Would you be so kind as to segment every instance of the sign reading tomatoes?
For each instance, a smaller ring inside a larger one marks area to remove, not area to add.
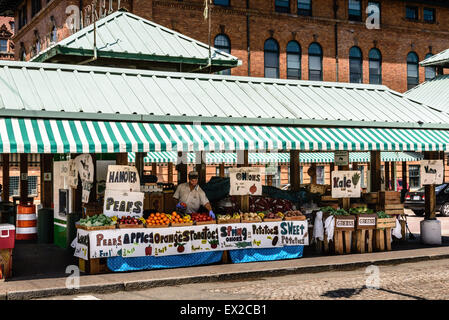
[[[229,168],[230,184],[230,195],[262,195],[262,185],[261,172],[260,168],[246,167],[241,168]]]

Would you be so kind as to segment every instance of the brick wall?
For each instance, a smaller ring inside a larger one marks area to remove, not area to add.
[[[263,49],[265,40],[272,37],[280,44],[280,78],[286,78],[286,46],[289,41],[294,39],[301,45],[302,53],[301,62],[302,66],[301,75],[302,79],[308,80],[308,47],[313,42],[317,42],[323,47],[323,80],[328,81],[337,81],[337,70],[335,52],[335,24],[337,24],[338,50],[338,81],[349,82],[349,49],[353,46],[358,46],[363,52],[363,83],[369,83],[368,53],[371,48],[376,47],[382,52],[382,83],[402,93],[407,89],[406,56],[411,51],[417,52],[420,62],[430,52],[435,54],[449,48],[449,8],[436,7],[436,23],[431,24],[422,22],[423,5],[418,3],[420,22],[411,22],[405,19],[405,2],[396,0],[381,1],[381,30],[368,30],[365,25],[367,0],[362,0],[362,22],[348,21],[347,0],[336,0],[338,5],[337,19],[334,19],[333,0],[312,0],[312,17],[296,16],[296,1],[291,1],[291,14],[274,12],[274,1],[262,0],[249,0],[250,9],[246,10],[246,0],[231,0],[231,7],[214,6],[211,13],[212,21],[211,40],[218,34],[225,33],[231,40],[231,53],[243,61],[242,66],[232,69],[232,75],[248,76],[247,29],[247,12],[250,20],[250,76],[264,77],[264,54]],[[208,24],[203,17],[203,0],[178,1],[172,0],[121,0],[121,6],[138,15],[203,42],[208,43]],[[16,48],[14,57],[19,58],[20,45],[23,41],[29,59],[35,39],[35,30],[42,36],[50,33],[52,25],[49,18],[53,16],[56,20],[59,41],[68,36],[69,32],[64,24],[68,15],[65,11],[69,4],[79,4],[79,0],[53,0],[47,5],[21,29],[15,38]],[[424,68],[420,67],[420,82],[424,81]],[[30,0],[28,0],[28,14],[31,15]],[[46,45],[42,44],[40,49],[45,50]]]
[[[7,44],[7,51],[0,52],[0,60],[14,60],[14,55],[13,57],[14,49],[14,44],[12,40],[11,41],[12,36],[13,38],[14,32],[13,28],[14,18],[10,17],[4,17],[0,16],[0,40],[5,40],[7,41],[6,46]]]

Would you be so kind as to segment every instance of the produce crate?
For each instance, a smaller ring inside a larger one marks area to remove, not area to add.
[[[174,227],[192,226],[193,225],[193,221],[189,222],[181,223],[171,223],[171,226]]]
[[[75,225],[77,229],[81,229],[89,231],[100,230],[107,230],[116,229],[117,227],[116,225],[104,226],[93,226],[89,227],[87,226],[81,225],[77,223],[76,225]]]
[[[119,226],[117,227],[121,229],[138,228],[143,228],[145,227],[144,224],[136,224],[138,225],[130,224],[116,224]]]
[[[361,230],[359,229],[369,230],[376,229],[377,223],[377,215],[375,214],[357,214],[356,217],[356,229]]]
[[[377,218],[376,229],[390,228],[394,228],[396,225],[396,218],[394,217],[390,218]]]
[[[304,216],[296,216],[292,217],[284,217],[284,220],[287,221],[305,221],[306,219],[306,217]]]
[[[380,204],[400,204],[400,192],[392,191],[379,191],[378,202]]]
[[[352,203],[351,206],[351,208],[367,208],[367,204],[365,203]]]
[[[241,220],[239,219],[232,219],[224,220],[218,219],[217,223],[220,224],[226,224],[241,223]]]
[[[145,228],[165,228],[170,227],[170,224],[166,225],[151,225],[145,224]]]
[[[202,222],[195,221],[195,225],[202,225],[213,224],[217,224],[216,221],[200,221]]]
[[[99,258],[86,260],[79,258],[79,268],[81,272],[84,272],[88,274],[97,274],[110,272],[107,266],[107,258]]]
[[[246,220],[242,219],[241,222],[242,223],[259,223],[264,221],[261,220]]]
[[[363,198],[366,203],[369,204],[377,204],[378,202],[379,197],[377,192],[369,192],[371,193],[367,193],[363,194]]]
[[[103,206],[102,206],[98,204],[91,204],[87,203],[89,204],[84,204],[82,205],[83,211],[83,216],[84,218],[96,215],[99,215],[103,213]]]
[[[282,218],[267,219],[264,218],[263,221],[265,222],[269,222],[282,221]]]

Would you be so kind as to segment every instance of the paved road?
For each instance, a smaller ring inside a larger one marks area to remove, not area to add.
[[[376,266],[349,271],[337,271],[262,278],[249,281],[231,281],[191,284],[155,288],[138,291],[120,292],[104,294],[65,296],[46,298],[46,300],[88,300],[92,299],[111,300],[157,300],[161,299],[174,300],[183,300],[187,299],[204,300],[212,299],[221,300],[241,299],[270,300],[348,300],[400,300],[449,299],[449,259],[402,264],[394,266]]]

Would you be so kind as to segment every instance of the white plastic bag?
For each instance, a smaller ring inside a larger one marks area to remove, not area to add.
[[[316,241],[316,239],[322,241],[324,237],[324,228],[322,219],[322,215],[323,215],[322,211],[318,211],[316,214],[316,215],[313,227],[313,241]]]
[[[396,224],[395,228],[392,228],[391,231],[392,236],[394,236],[399,239],[403,238],[402,237],[401,229],[402,229],[401,225],[398,219],[396,219]],[[391,242],[393,242],[393,238],[391,236]]]
[[[326,232],[327,237],[327,241],[330,242],[333,238],[335,225],[334,221],[335,219],[333,215],[331,215],[325,220],[324,224]]]

